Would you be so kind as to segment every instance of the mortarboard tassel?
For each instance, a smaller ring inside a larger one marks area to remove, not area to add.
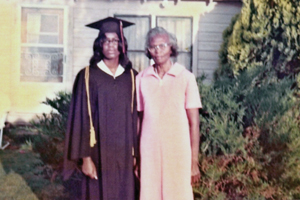
[[[122,49],[124,55],[125,53],[125,46],[124,42],[123,29],[122,21],[120,21],[120,29],[122,44]]]

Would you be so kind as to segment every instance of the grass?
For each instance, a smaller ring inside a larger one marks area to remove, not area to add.
[[[0,199],[7,200],[36,200],[69,200],[68,195],[65,191],[62,180],[61,181],[61,176],[53,176],[54,172],[53,168],[49,165],[43,162],[39,153],[33,151],[30,140],[22,140],[23,143],[15,142],[10,139],[11,144],[4,150],[0,150]]]
[[[13,199],[16,200],[38,200],[38,197],[32,192],[31,188],[27,185],[26,181],[22,178],[22,176],[12,171],[7,174],[5,172],[0,162],[0,199],[7,200]]]

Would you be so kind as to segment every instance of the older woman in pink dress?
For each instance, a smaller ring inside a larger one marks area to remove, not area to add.
[[[154,63],[138,74],[136,81],[137,87],[137,108],[139,112],[140,120],[140,143],[141,165],[141,183],[140,200],[193,200],[192,185],[198,183],[200,178],[200,174],[198,164],[199,142],[199,108],[202,108],[198,87],[194,75],[183,66],[177,63],[172,62],[171,57],[177,57],[177,42],[176,38],[161,27],[157,27],[150,30],[147,35],[146,48],[147,56],[153,59]]]

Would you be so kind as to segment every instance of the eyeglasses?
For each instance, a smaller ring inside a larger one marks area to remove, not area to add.
[[[111,42],[113,45],[117,45],[119,42],[119,40],[117,39],[108,40],[110,39],[104,39],[103,44],[105,45],[109,45]]]
[[[168,46],[171,44],[165,43],[162,44],[156,45],[155,46],[151,46],[147,48],[150,52],[154,52],[156,50],[163,50]]]

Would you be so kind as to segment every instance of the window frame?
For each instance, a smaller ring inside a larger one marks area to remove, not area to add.
[[[193,51],[194,49],[194,43],[195,41],[193,39],[194,23],[193,25],[194,21],[194,20],[192,16],[181,16],[165,15],[156,15],[155,18],[155,25],[158,25],[158,18],[181,18],[190,19],[191,21],[191,27],[190,32],[191,30],[190,39],[191,43],[190,47],[190,51],[188,52],[182,51],[178,49],[178,54],[183,53],[189,53],[190,55],[190,65],[188,69],[186,65],[185,67],[190,71],[193,72],[194,56],[195,56]],[[183,64],[182,62],[181,64]]]
[[[140,18],[145,17],[149,19],[149,25],[148,23],[149,30],[153,27],[151,26],[152,22],[152,15],[141,15],[125,14],[114,14],[114,17],[122,19],[122,17],[127,18],[125,17],[131,18],[129,17],[136,18]],[[136,49],[132,49],[128,48],[128,53],[140,53],[144,56],[146,56],[145,53],[145,48],[141,49],[142,50]],[[151,60],[149,58],[147,65],[148,66],[144,66],[143,69],[144,69],[151,64]],[[145,36],[146,38],[146,35]]]
[[[196,61],[197,55],[195,52],[197,44],[196,43],[194,40],[195,35],[194,34],[194,22],[195,20],[193,16],[188,16],[184,15],[180,16],[174,15],[160,15],[152,14],[146,15],[148,14],[144,14],[138,15],[140,14],[135,15],[123,13],[119,13],[117,12],[112,15],[115,17],[149,17],[149,23],[150,23],[149,27],[150,29],[155,27],[158,23],[158,19],[161,18],[175,18],[182,19],[182,18],[191,20],[190,21],[190,39],[191,43],[190,46],[190,50],[189,52],[185,51],[178,51],[178,53],[188,54],[190,57],[190,62],[189,66],[186,66],[188,70],[192,72],[193,73],[195,73],[197,66],[194,66],[194,63],[198,63]],[[132,50],[128,50],[128,52],[136,52],[140,53],[143,51],[139,50],[135,50],[137,51]],[[152,60],[149,60],[149,65],[154,63]]]
[[[28,4],[24,3],[26,4],[20,4],[19,7],[19,17],[18,17],[20,21],[19,28],[20,26],[20,41],[19,56],[20,62],[18,67],[19,71],[19,77],[18,79],[20,83],[25,84],[65,84],[67,83],[69,78],[68,73],[69,73],[67,60],[68,56],[67,56],[69,51],[68,44],[69,40],[68,39],[69,30],[68,32],[69,18],[68,19],[69,14],[69,10],[68,6],[64,5],[54,5],[32,4]],[[52,44],[30,43],[23,43],[22,38],[22,16],[23,8],[42,9],[57,9],[62,10],[63,14],[62,39],[63,40],[62,44]],[[62,77],[62,81],[25,81],[21,80],[21,64],[22,60],[21,56],[23,47],[32,47],[61,48],[63,49],[62,67],[63,73],[61,77]]]
[[[116,14],[113,16],[117,18],[126,17],[137,17],[135,18],[144,17],[148,17],[149,19],[149,27],[151,30],[151,15],[132,15],[120,14]],[[143,52],[144,54],[144,48],[143,50],[133,49],[128,49],[128,52],[134,52],[141,53]]]

